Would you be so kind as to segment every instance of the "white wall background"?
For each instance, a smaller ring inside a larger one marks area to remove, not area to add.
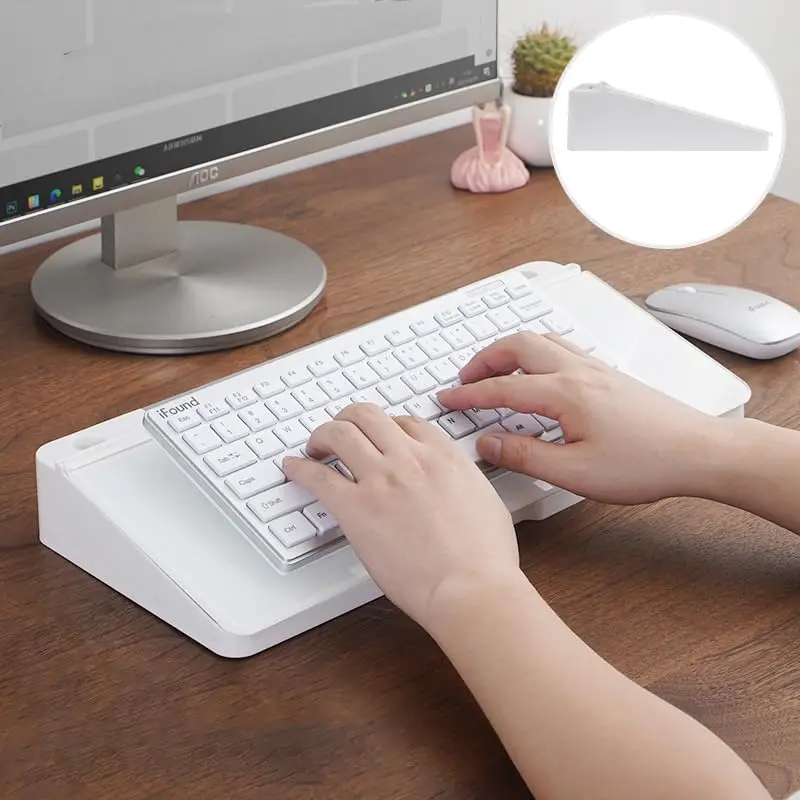
[[[800,0],[634,0],[500,0],[500,45],[504,56],[503,75],[510,74],[507,57],[515,38],[528,28],[545,21],[575,36],[580,45],[605,29],[628,18],[655,11],[681,11],[698,15],[724,25],[740,35],[759,53],[774,74],[783,95],[788,129],[784,166],[774,189],[775,194],[800,203],[800,46],[797,41],[797,33],[800,29]],[[186,201],[248,183],[264,180],[282,174],[467,122],[469,117],[466,111],[285,164],[220,186],[185,195]],[[693,54],[676,51],[676,58],[691,58]]]

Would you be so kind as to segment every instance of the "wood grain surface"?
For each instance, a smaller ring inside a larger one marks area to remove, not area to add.
[[[0,258],[0,798],[4,799],[133,798],[376,800],[516,800],[529,794],[456,674],[425,634],[382,599],[245,662],[220,660],[38,544],[33,454],[39,445],[532,259],[578,262],[636,300],[664,284],[690,279],[735,283],[770,292],[800,306],[800,208],[770,196],[753,218],[725,239],[695,249],[671,252],[637,250],[602,234],[572,208],[551,171],[536,171],[528,188],[505,196],[481,197],[455,192],[448,184],[449,163],[470,141],[470,129],[451,131],[184,206],[183,218],[246,221],[295,235],[319,251],[331,272],[325,301],[306,322],[278,338],[231,352],[178,358],[137,357],[102,352],[67,341],[34,317],[28,289],[35,267],[62,243],[47,244]],[[567,623],[618,668],[707,724],[740,752],[778,799],[800,786],[800,543],[796,537],[745,514],[699,501],[675,500],[653,506],[621,509],[586,502],[543,523],[520,526],[521,550],[526,573]],[[708,350],[749,383],[755,393],[748,413],[779,425],[800,428],[800,357],[796,354],[770,364],[752,361]]]

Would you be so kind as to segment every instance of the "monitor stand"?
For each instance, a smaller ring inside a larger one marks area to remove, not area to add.
[[[30,285],[34,303],[40,315],[65,336],[102,349],[141,354],[174,355],[222,350],[259,341],[291,328],[307,316],[320,300],[326,283],[326,267],[318,255],[307,246],[283,234],[253,226],[223,222],[178,222],[176,197],[103,217],[101,233],[72,243],[50,257],[39,268]]]

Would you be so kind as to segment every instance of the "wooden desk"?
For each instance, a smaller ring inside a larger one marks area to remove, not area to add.
[[[550,171],[537,172],[528,188],[507,196],[475,197],[452,191],[447,182],[449,161],[470,142],[470,130],[458,130],[232,193],[182,209],[184,217],[252,222],[294,234],[321,252],[331,271],[326,300],[307,322],[279,338],[233,352],[176,359],[123,356],[94,351],[60,338],[33,317],[28,286],[35,267],[57,247],[54,243],[0,259],[0,476],[0,795],[3,799],[170,798],[257,800],[383,800],[387,798],[454,800],[512,800],[529,795],[460,681],[427,637],[385,601],[376,602],[241,664],[213,656],[37,544],[33,451],[41,444],[529,260],[577,261],[635,299],[668,282],[697,279],[746,284],[800,304],[800,208],[770,198],[752,220],[722,241],[689,251],[651,252],[623,245],[592,228],[569,204]],[[566,621],[615,666],[706,723],[743,755],[778,799],[800,785],[800,540],[768,524],[709,503],[677,500],[646,508],[616,509],[587,502],[542,524],[521,526],[521,550],[526,572]],[[762,364],[714,352],[755,389],[750,414],[778,424],[800,427],[800,357]]]

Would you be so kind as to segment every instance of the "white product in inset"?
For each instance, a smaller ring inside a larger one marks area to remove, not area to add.
[[[581,84],[571,90],[569,98],[568,149],[572,151],[664,151],[669,152],[692,151],[768,151],[770,143],[770,132],[620,90],[606,83]]]

